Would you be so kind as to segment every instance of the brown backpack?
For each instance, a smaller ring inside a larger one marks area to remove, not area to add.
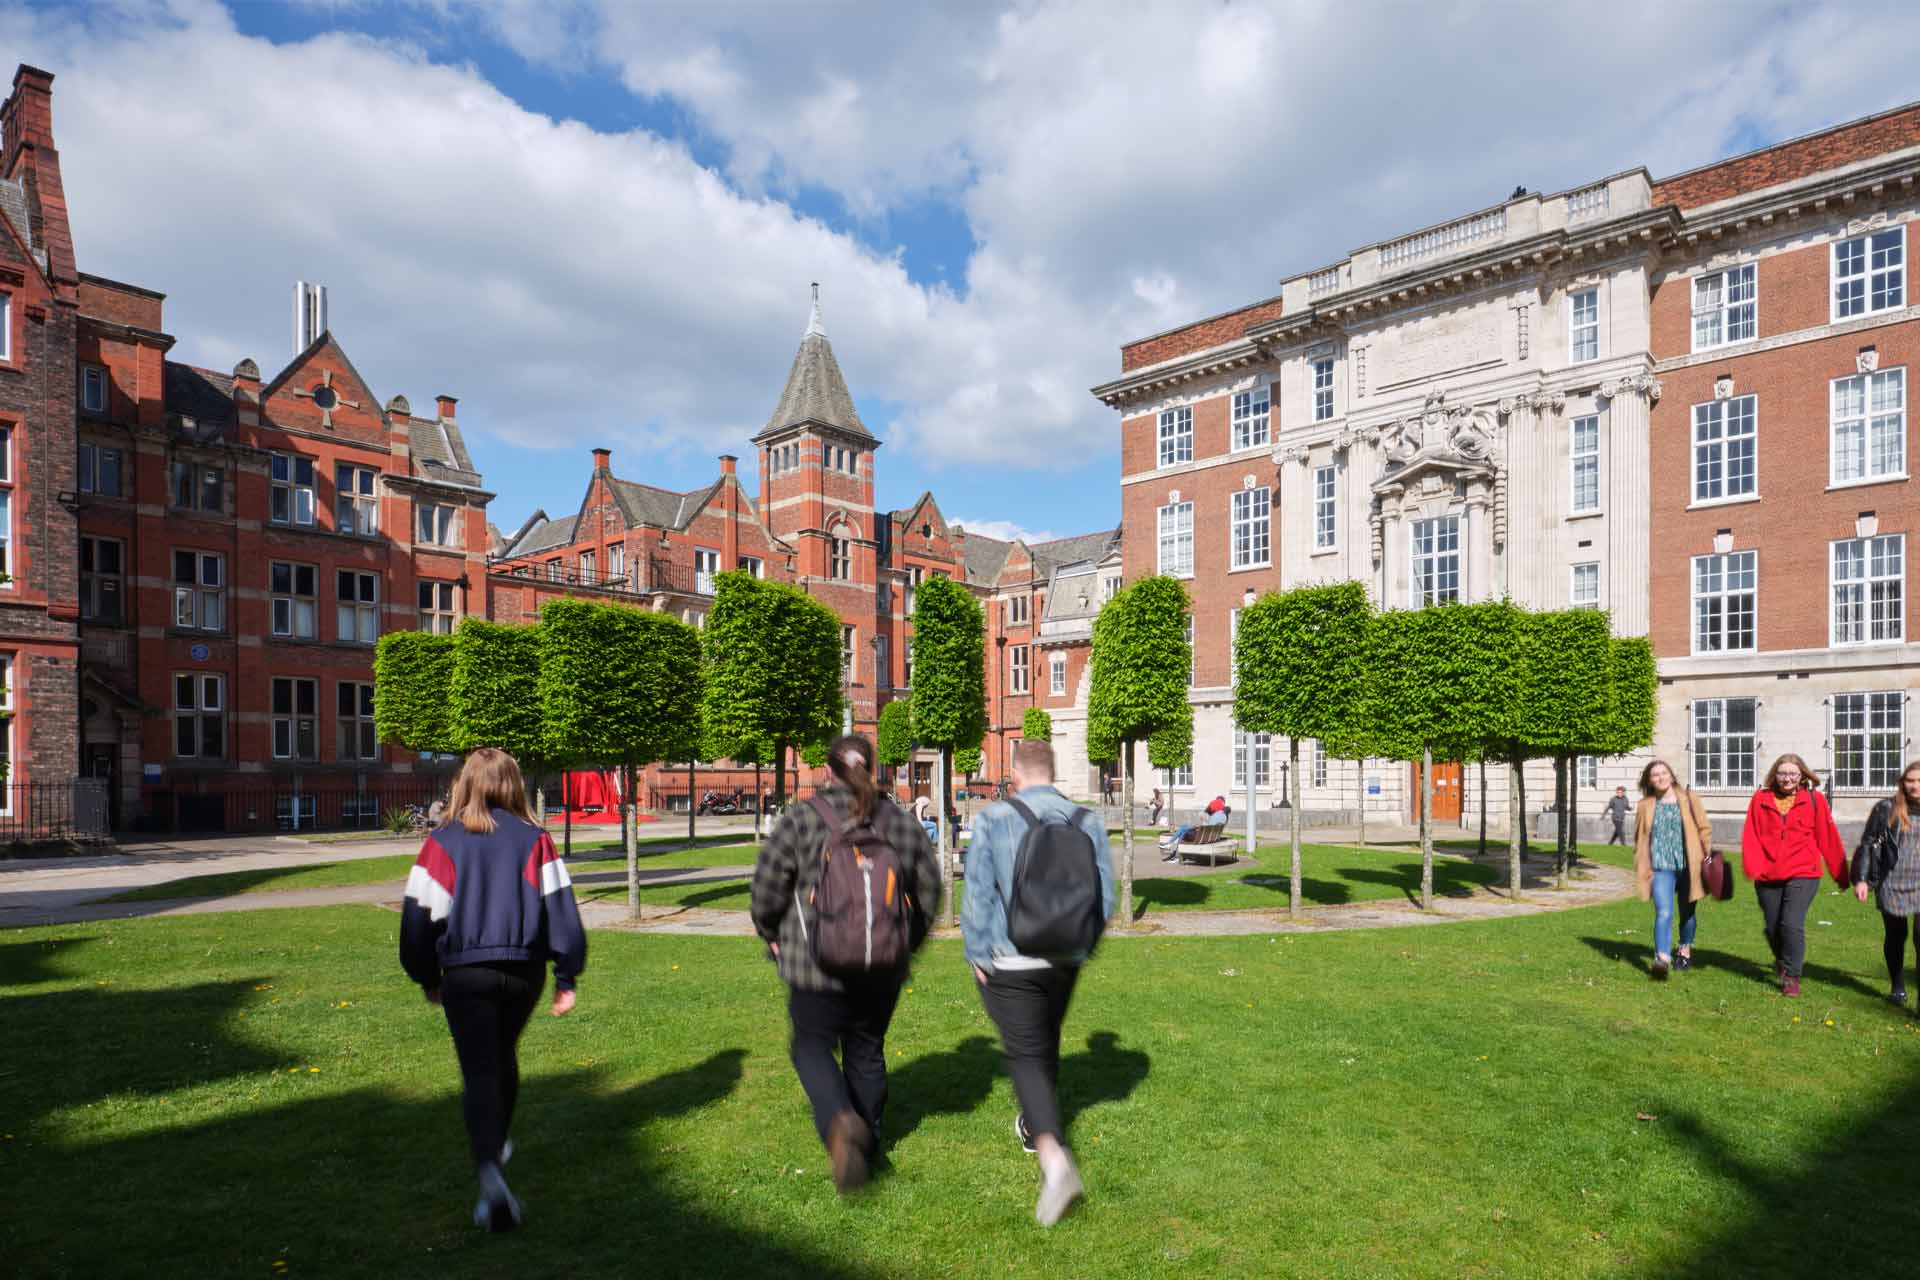
[[[804,911],[813,914],[812,928],[808,932],[813,955],[822,970],[843,978],[894,973],[904,967],[913,948],[916,910],[908,892],[902,859],[870,822],[843,821],[824,797],[816,794],[809,802],[829,828],[819,874],[808,893]]]

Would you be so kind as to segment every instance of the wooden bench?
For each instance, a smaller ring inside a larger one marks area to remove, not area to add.
[[[1194,831],[1188,840],[1182,842],[1174,848],[1177,860],[1183,862],[1205,860],[1214,865],[1236,860],[1238,855],[1238,839],[1225,837],[1225,825],[1217,826],[1204,826]]]

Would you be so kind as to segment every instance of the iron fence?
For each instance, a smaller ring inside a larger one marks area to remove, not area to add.
[[[15,844],[45,841],[106,839],[110,834],[109,795],[105,782],[94,779],[71,779],[63,782],[0,783],[0,800],[4,800],[4,809],[0,811],[0,843]]]
[[[291,784],[218,789],[158,788],[144,793],[145,813],[139,825],[148,830],[184,834],[376,830],[386,827],[389,813],[416,805],[423,811],[447,793],[452,778],[371,779],[364,787],[296,787]]]

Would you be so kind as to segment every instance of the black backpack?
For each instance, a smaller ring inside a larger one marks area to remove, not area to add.
[[[1069,959],[1089,952],[1100,939],[1105,923],[1096,844],[1079,825],[1090,811],[1079,807],[1068,818],[1043,820],[1017,798],[1006,801],[1029,825],[1016,851],[1008,913],[1009,940],[1020,954],[1043,959]]]
[[[809,892],[805,909],[815,913],[810,938],[814,959],[824,971],[843,978],[898,972],[917,943],[918,908],[910,898],[902,859],[871,822],[842,821],[825,797],[816,794],[810,803],[829,828],[817,881]]]

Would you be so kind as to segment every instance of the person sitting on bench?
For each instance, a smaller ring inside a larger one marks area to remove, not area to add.
[[[1223,797],[1217,797],[1208,806],[1206,820],[1202,823],[1183,826],[1161,841],[1160,846],[1164,851],[1162,860],[1168,862],[1178,861],[1178,847],[1202,826],[1224,828],[1230,816],[1230,810]]]

